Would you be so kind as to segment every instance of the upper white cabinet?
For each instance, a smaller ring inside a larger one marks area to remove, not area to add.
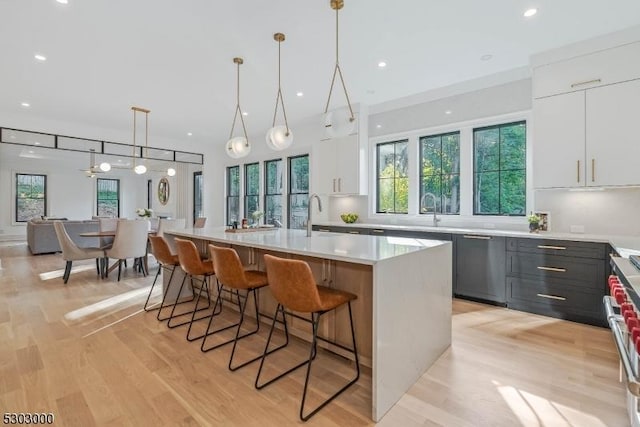
[[[356,115],[357,124],[355,133],[341,138],[325,139],[314,142],[311,153],[311,191],[325,195],[366,195],[368,191],[367,155],[368,139],[366,110],[360,105],[361,110]]]
[[[361,167],[365,161],[364,156],[366,152],[362,149],[362,160],[358,134],[334,139],[320,141],[315,144],[312,151],[312,161],[315,185],[313,191],[321,194],[336,195],[366,195],[366,181],[362,183],[360,177]]]
[[[640,120],[640,43],[632,43],[618,47],[534,68],[533,80],[534,88],[533,113],[533,171],[534,187],[538,189],[636,185],[640,185],[640,169],[637,162],[640,157],[640,147],[635,126]]]
[[[587,89],[640,78],[640,42],[626,44],[613,48],[575,57],[561,61],[539,66],[534,69],[533,88],[533,97],[538,98]]]
[[[640,122],[640,80],[633,81],[597,88],[586,92],[586,139],[587,185],[594,186],[640,185],[640,134],[637,127]]]
[[[572,93],[534,100],[533,105],[534,122],[533,131],[534,138],[533,155],[533,176],[535,188],[563,188],[580,187],[585,185],[585,92]]]

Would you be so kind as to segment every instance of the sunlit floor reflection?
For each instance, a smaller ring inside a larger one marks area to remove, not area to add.
[[[492,381],[511,410],[516,415],[520,421],[521,425],[528,427],[541,427],[545,426],[564,427],[606,427],[605,423],[595,416],[582,412],[585,409],[578,410],[547,399],[543,397],[518,389],[512,386],[502,385],[496,381]]]
[[[147,296],[150,290],[150,286],[145,287],[129,291],[97,302],[67,313],[63,316],[66,320],[77,321],[92,315],[105,312],[116,307],[119,310],[129,307],[135,304],[139,304],[141,300]],[[153,297],[161,296],[162,290],[159,286],[154,289]]]
[[[64,269],[61,269],[52,271],[39,274],[40,279],[44,281],[53,279],[63,277],[64,273]],[[95,265],[80,265],[71,268],[71,274],[73,274],[89,270],[96,270]]]

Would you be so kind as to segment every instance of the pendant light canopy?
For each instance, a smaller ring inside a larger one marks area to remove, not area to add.
[[[278,42],[278,89],[275,106],[272,127],[267,131],[266,138],[267,145],[273,150],[280,151],[290,147],[293,141],[293,135],[288,125],[286,113],[281,87],[281,44],[285,39],[285,35],[281,33],[274,33],[274,40]],[[281,105],[285,124],[276,126],[276,119],[279,101]]]
[[[226,151],[230,158],[241,158],[247,156],[251,150],[248,139],[246,128],[244,121],[242,112],[239,101],[240,87],[240,67],[243,63],[243,59],[238,57],[237,57],[232,60],[237,66],[237,102],[233,122],[228,142],[226,144]],[[242,126],[244,136],[233,137],[233,133],[238,115],[239,115]]]
[[[328,137],[336,137],[345,136],[353,132],[355,125],[355,119],[352,107],[349,98],[341,69],[339,63],[339,10],[343,8],[344,4],[344,0],[330,0],[330,6],[336,13],[336,61],[328,97],[324,112],[325,114],[325,126]],[[344,92],[348,108],[348,112],[345,108],[328,112],[332,93],[337,75],[339,76]]]
[[[142,163],[136,165],[136,135],[137,113],[145,113],[145,148],[148,152],[148,115],[150,112],[150,110],[139,107],[132,106],[131,109],[133,112],[133,169],[137,175],[145,174],[147,171],[147,167]],[[143,152],[143,159],[147,153]]]

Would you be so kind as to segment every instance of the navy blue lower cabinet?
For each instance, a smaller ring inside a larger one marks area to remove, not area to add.
[[[505,265],[506,241],[505,237],[501,237],[482,235],[456,235],[455,239],[456,261],[456,277],[454,291],[455,296],[467,297],[490,302],[501,305],[506,304],[506,297],[505,278],[506,274]]]

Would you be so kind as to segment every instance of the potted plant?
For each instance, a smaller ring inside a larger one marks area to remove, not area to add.
[[[253,224],[255,227],[259,226],[260,219],[264,216],[264,212],[260,210],[257,210],[252,213],[253,223]]]
[[[138,208],[137,210],[136,208],[136,213],[139,217],[144,218],[149,218],[151,217],[153,212],[152,209],[144,208]]]
[[[529,229],[531,233],[539,231],[539,227],[541,219],[538,215],[531,213],[528,217]]]

